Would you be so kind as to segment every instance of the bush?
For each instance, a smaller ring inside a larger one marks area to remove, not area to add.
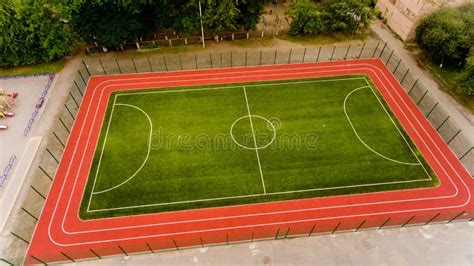
[[[296,1],[291,4],[286,12],[286,13],[290,18],[291,20],[289,33],[292,35],[305,34],[319,33],[324,31],[324,25],[321,19],[320,8],[317,4],[311,1],[307,0],[301,1]]]
[[[32,4],[24,5],[15,7],[11,2],[7,1],[2,4],[1,9],[4,13],[0,18],[0,66],[6,67],[44,62],[49,62],[62,56],[70,52],[73,41],[73,36],[51,9],[41,1],[36,1]]]
[[[473,29],[474,25],[474,3],[460,8],[444,7],[421,20],[416,30],[416,40],[422,49],[426,51],[429,57],[434,61],[442,65],[446,63],[451,64],[463,64],[474,39],[474,33]]]
[[[461,85],[459,88],[459,92],[467,95],[474,96],[474,48],[471,47],[470,52],[466,60],[466,62],[463,73],[463,77],[461,81]]]

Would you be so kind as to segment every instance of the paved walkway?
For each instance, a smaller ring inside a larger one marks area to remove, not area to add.
[[[450,224],[408,227],[401,229],[368,230],[356,233],[348,233],[282,240],[263,241],[225,246],[219,246],[141,255],[133,255],[127,258],[121,256],[100,260],[79,262],[75,265],[219,265],[363,265],[474,265],[474,222],[458,222]]]
[[[420,68],[413,55],[411,55],[409,51],[404,48],[404,44],[390,31],[382,24],[378,22],[371,25],[371,29],[384,41],[387,42],[389,46],[395,50],[398,55],[402,58],[405,64],[409,67],[411,71],[425,86],[429,91],[429,92],[446,110],[449,114],[451,118],[455,120],[464,133],[463,135],[470,139],[471,143],[474,143],[474,114],[461,105],[452,97],[443,91],[442,90],[434,77],[426,70]]]

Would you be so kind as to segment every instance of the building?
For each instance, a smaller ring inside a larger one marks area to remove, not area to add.
[[[382,13],[386,17],[388,26],[405,41],[414,39],[417,22],[426,15],[434,11],[444,5],[454,6],[458,6],[469,2],[469,0],[378,0],[377,7]]]

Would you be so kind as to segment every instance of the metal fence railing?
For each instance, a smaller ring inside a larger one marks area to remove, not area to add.
[[[474,175],[474,154],[472,140],[468,138],[439,102],[434,99],[430,92],[413,74],[397,53],[389,45],[382,43],[368,43],[361,45],[337,46],[326,46],[296,49],[272,49],[237,51],[221,53],[201,53],[171,54],[124,58],[93,59],[89,58],[83,61],[78,70],[66,101],[47,139],[46,156],[42,157],[24,202],[16,218],[19,222],[17,228],[12,228],[11,237],[5,245],[11,250],[9,257],[3,260],[17,265],[21,263],[43,204],[54,176],[80,105],[90,76],[116,74],[221,68],[300,63],[365,58],[380,58],[407,92],[415,103],[470,173]],[[316,234],[355,231],[372,228],[399,227],[416,224],[426,224],[434,222],[451,222],[455,220],[465,220],[463,213],[442,213],[424,217],[419,216],[407,217],[387,217],[361,220],[358,224],[342,220],[338,223],[316,228],[311,225],[297,225],[266,230],[252,229],[246,236],[220,235],[212,239],[199,238],[182,241],[178,240],[173,243],[160,243],[160,249],[180,249],[184,247],[205,246],[263,239],[283,239],[291,237],[311,236]],[[134,250],[146,250],[157,251],[156,243],[144,243],[139,244],[141,248],[121,246],[121,251]],[[82,258],[101,257],[101,250],[85,250]],[[74,260],[79,259],[69,255],[64,260]],[[111,254],[106,249],[103,254]]]
[[[15,162],[17,158],[15,154],[12,154],[8,162],[7,167],[6,165],[1,176],[0,177],[0,188],[3,187],[3,186],[9,175],[9,174],[13,168]]]
[[[55,74],[49,74],[49,76],[47,84],[43,90],[41,96],[38,100],[36,104],[35,109],[32,114],[25,129],[24,130],[24,136],[27,137],[32,127],[41,108],[45,100],[49,90],[55,78]]]

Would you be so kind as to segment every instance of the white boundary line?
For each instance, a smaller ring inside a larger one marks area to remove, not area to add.
[[[240,147],[248,150],[263,149],[267,148],[268,147],[273,143],[276,138],[276,129],[272,122],[266,118],[258,115],[252,115],[252,117],[255,117],[263,120],[266,121],[267,124],[269,124],[273,131],[272,138],[269,142],[270,143],[265,144],[265,145],[254,148],[248,147],[239,143],[234,137],[233,134],[233,129],[237,122],[243,119],[248,117],[248,115],[247,115],[240,117],[234,121],[234,122],[231,126],[230,131],[230,135],[234,143]]]
[[[246,90],[245,86],[242,86],[246,103],[247,110],[251,128],[253,138],[254,142],[255,150],[258,164],[259,168],[260,175],[263,188],[264,194],[267,194],[261,165],[258,149],[256,137],[255,132],[253,125],[252,118],[252,114],[251,114],[247,96]]]
[[[457,204],[441,207],[407,209],[399,211],[375,212],[370,212],[362,214],[345,216],[346,218],[366,216],[422,211],[458,208],[466,206],[470,201],[471,197],[471,193],[466,183],[440,149],[414,114],[413,110],[409,109],[407,103],[402,100],[405,109],[400,109],[403,117],[408,118],[406,113],[402,111],[407,109],[415,121],[427,135],[426,139],[420,137],[418,130],[414,130],[414,134],[418,135],[422,143],[426,146],[426,141],[430,141],[446,161],[448,166],[454,171],[457,178],[460,181],[467,192],[468,196],[465,202],[461,204]],[[48,225],[48,236],[55,245],[62,246],[77,246],[85,244],[103,243],[124,240],[139,239],[155,237],[160,235],[152,235],[131,237],[127,237],[119,239],[111,239],[105,240],[70,243],[59,243],[51,235],[53,222],[56,217],[57,208],[69,175],[69,170],[72,164],[71,160],[62,183],[57,200]],[[460,191],[444,168],[445,164],[440,163],[438,158],[434,157],[434,161],[439,165],[446,176],[455,189],[455,194],[448,196],[426,197],[416,198],[405,200],[385,201],[357,204],[357,206],[369,206],[375,204],[383,204],[416,201],[421,201],[456,197]],[[377,80],[381,81],[379,74],[384,77],[393,90],[388,92],[388,96],[393,100],[395,105],[400,108],[400,103],[396,100],[392,94],[393,91],[400,99],[402,98],[399,93],[381,69],[373,64],[364,63],[360,63],[351,68],[352,74],[355,71],[365,70],[374,73]],[[88,233],[92,231],[96,232],[114,230],[111,228],[100,230],[92,230],[77,232],[70,232],[65,230],[64,224],[71,202],[72,197],[75,191],[75,187],[77,182],[77,175],[73,187],[73,193],[69,193],[69,198],[67,208],[62,216],[61,229],[63,234],[70,235]],[[290,67],[288,70],[328,68],[340,68],[344,66],[339,65],[327,66]],[[282,224],[280,223],[293,223],[309,221],[315,221],[315,219],[299,220],[293,220],[279,223],[263,224],[254,224],[253,227]],[[92,97],[103,86],[111,80],[103,82],[94,88]],[[328,73],[335,76],[339,72],[346,72],[346,69],[342,70],[335,69]],[[233,229],[228,227],[226,228],[216,228],[204,231],[219,231]],[[338,208],[350,206],[350,205],[334,205],[327,208]],[[79,134],[81,136],[87,119],[84,119]],[[279,79],[291,79],[290,77],[293,73],[287,72],[285,77]],[[86,111],[80,110],[88,115],[92,102],[91,100]],[[195,230],[197,231],[182,232],[186,234],[203,232],[203,230]],[[73,151],[73,157],[77,149],[80,137],[78,139]],[[267,215],[272,213],[259,213],[252,216]],[[408,120],[409,125],[413,128],[413,122]],[[343,218],[344,217],[328,217],[327,219]],[[300,209],[294,211],[303,212],[308,210]],[[101,89],[102,94],[109,85]],[[143,226],[135,226],[140,227],[154,226],[151,224]],[[268,69],[264,69],[259,72],[268,72]],[[222,219],[228,219],[231,217],[219,217]],[[375,72],[372,68],[377,69],[380,73]],[[126,229],[129,227],[122,227],[116,229]],[[321,72],[315,71],[314,74],[321,74]],[[129,78],[121,80],[133,80],[133,78]],[[283,211],[277,213],[287,213],[289,212]],[[218,217],[211,220],[220,220]],[[428,152],[433,153],[429,148]],[[186,222],[196,222],[194,221],[183,221]],[[300,72],[294,74],[304,74]],[[314,207],[309,210],[315,210]],[[243,226],[236,228],[245,228]],[[382,86],[386,89],[385,85]],[[136,85],[136,82],[132,83]]]
[[[418,157],[417,155],[411,146],[408,141],[405,137],[401,130],[388,111],[375,91],[366,78],[364,78],[367,84],[370,88],[374,95],[377,99],[380,104],[384,110],[387,116],[388,116],[392,123],[398,131],[401,136],[404,140],[407,145],[413,154],[415,158],[416,158],[423,169],[431,181],[432,179],[432,178],[430,174],[428,172],[426,168]]]
[[[370,88],[370,86],[364,86],[355,89],[348,93],[344,99],[343,108],[344,113],[355,135],[360,142],[369,150],[380,157],[395,163],[414,166],[415,165],[420,165],[420,163],[412,163],[400,161],[393,159],[382,154],[381,154],[373,149],[367,144],[362,140],[354,126],[348,114],[346,109],[346,105],[347,101],[353,93],[366,88]]]
[[[114,105],[117,106],[125,106],[136,109],[143,113],[147,118],[150,126],[150,131],[148,141],[148,145],[147,154],[144,161],[135,173],[130,176],[129,178],[117,185],[107,189],[99,191],[94,191],[94,186],[91,193],[95,195],[111,191],[123,185],[128,182],[136,176],[143,168],[147,162],[148,161],[151,149],[151,145],[153,129],[153,124],[151,119],[147,112],[146,112],[142,109],[134,105],[118,103]],[[107,133],[105,136],[104,144],[106,142],[108,135]],[[109,121],[109,125],[106,127],[109,128],[110,124],[110,119]],[[102,155],[101,153],[100,159],[102,159]],[[100,167],[100,160],[99,163],[98,168]],[[96,181],[97,176],[96,174],[95,179]],[[88,205],[89,207],[90,205],[90,201]],[[99,169],[96,171],[99,172]],[[95,181],[94,184],[95,186]]]
[[[259,164],[259,170],[264,190],[264,193],[258,194],[253,194],[234,196],[222,197],[203,199],[179,201],[174,202],[156,203],[119,207],[88,210],[88,212],[98,212],[116,210],[120,210],[138,208],[143,208],[155,206],[163,206],[177,204],[182,204],[196,202],[214,201],[230,199],[246,198],[257,197],[267,195],[273,195],[297,193],[305,192],[318,191],[342,189],[349,188],[362,187],[375,186],[421,182],[432,180],[431,176],[428,175],[429,178],[397,181],[391,181],[374,183],[353,185],[331,187],[315,188],[311,189],[295,190],[268,193],[266,190],[258,152],[257,154],[257,160]],[[267,84],[268,86],[279,85],[288,85],[293,83],[287,82],[285,83],[273,83]],[[246,101],[248,113],[250,113],[250,109],[248,105],[248,100],[245,89],[244,94]],[[313,83],[316,81],[309,81],[305,82],[297,82],[297,84],[308,83]],[[184,90],[176,90],[172,91],[166,91],[160,93],[171,92],[178,92]],[[394,125],[401,135],[400,128],[399,130],[395,123]],[[255,84],[259,87],[262,87],[262,84]],[[199,91],[206,90],[202,88],[197,90]],[[242,118],[250,117],[248,115],[241,117]],[[384,108],[383,104],[380,102],[378,103]],[[258,116],[250,114],[253,118]],[[232,87],[233,88],[240,88],[242,86]],[[362,88],[371,87],[369,86],[363,86]],[[221,89],[225,89],[230,87],[218,88]],[[370,151],[374,151],[369,147],[368,147]],[[336,81],[339,79],[330,79]],[[126,95],[134,95],[130,93]],[[388,112],[387,115],[391,118]],[[242,146],[245,148],[250,149],[250,148]],[[365,78],[358,78],[366,80]],[[359,87],[354,90],[360,89]],[[251,85],[247,87],[254,86]],[[252,148],[251,150],[256,150]],[[266,118],[260,117],[264,119]],[[252,131],[253,135],[254,131]],[[415,152],[414,155],[416,157]]]

